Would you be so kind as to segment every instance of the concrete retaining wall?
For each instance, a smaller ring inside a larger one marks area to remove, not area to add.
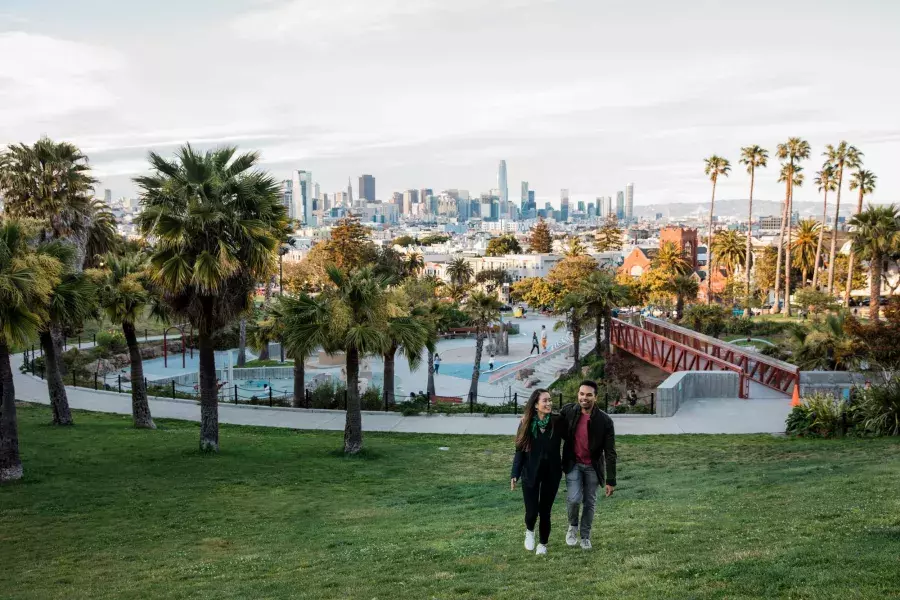
[[[862,373],[827,371],[802,371],[800,375],[800,396],[804,397],[818,393],[831,395],[837,399],[847,398],[852,387],[862,387],[867,379],[872,376]]]
[[[659,385],[656,391],[656,414],[660,417],[671,417],[676,413],[684,401],[693,398],[739,398],[739,377],[737,373],[731,372],[682,371],[674,373]]]
[[[293,379],[293,366],[287,367],[267,367],[245,368],[237,368],[233,369],[235,379],[244,380],[287,379]],[[179,385],[196,385],[199,381],[199,374],[195,372],[180,375],[152,380],[153,384],[168,384],[172,381]],[[228,379],[226,370],[216,369],[216,376],[218,380],[223,381]]]

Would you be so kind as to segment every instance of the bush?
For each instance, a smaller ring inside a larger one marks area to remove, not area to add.
[[[856,405],[851,404],[827,394],[815,394],[803,398],[801,405],[793,408],[786,421],[786,430],[788,434],[807,437],[820,437],[829,438],[842,436],[861,427],[862,423],[862,414]]]
[[[726,324],[730,317],[730,311],[724,307],[716,304],[710,305],[695,304],[689,307],[685,310],[680,324],[693,330],[706,335],[714,337],[718,337],[726,329]]]
[[[325,382],[320,384],[310,392],[310,408],[329,409],[344,409],[344,396],[346,391],[346,387],[343,383]]]
[[[900,435],[900,381],[893,379],[884,385],[876,386],[862,392],[860,400],[857,406],[863,425],[867,431],[875,435],[895,436]]]
[[[361,404],[362,410],[374,411],[383,410],[384,406],[381,388],[373,387],[368,387],[361,397]]]
[[[752,335],[755,329],[753,320],[746,318],[737,318],[733,317],[725,324],[725,332],[732,335]]]
[[[106,331],[101,331],[96,334],[96,346],[107,353],[124,353],[127,349],[127,343],[124,334],[120,331],[108,330]]]
[[[761,350],[760,348],[759,353],[769,357],[774,358],[778,360],[786,361],[790,358],[790,354],[778,346],[770,346],[766,345]]]

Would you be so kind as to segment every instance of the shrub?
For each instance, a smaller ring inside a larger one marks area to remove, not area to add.
[[[344,398],[346,387],[343,383],[323,382],[310,391],[310,408],[329,409],[344,409]]]
[[[373,387],[368,387],[361,397],[361,402],[362,410],[374,411],[381,410],[384,408],[381,388]]]
[[[684,315],[681,321],[682,325],[700,333],[714,337],[718,337],[725,329],[727,320],[729,319],[730,311],[724,307],[716,304],[710,305],[695,304],[691,306],[684,311]]]
[[[745,318],[737,318],[733,317],[725,324],[725,332],[734,335],[752,335],[754,332],[754,323],[751,319]]]
[[[790,354],[778,346],[770,346],[766,345],[761,349],[759,350],[760,354],[774,358],[778,360],[786,361],[790,358]]]
[[[861,412],[858,407],[827,394],[815,394],[803,398],[801,405],[793,408],[786,421],[786,433],[800,436],[832,438],[842,436],[861,426]]]
[[[862,392],[860,401],[857,406],[862,423],[866,430],[876,435],[882,435],[895,436],[900,435],[900,381],[893,379],[884,385],[876,386]]]
[[[101,331],[96,334],[96,343],[99,348],[109,353],[121,353],[127,350],[127,343],[124,334],[120,331],[108,330],[106,331]]]

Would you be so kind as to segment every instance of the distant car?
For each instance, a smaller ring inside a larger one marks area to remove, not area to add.
[[[509,312],[513,310],[512,306],[504,304],[500,307],[500,311],[503,312]]]

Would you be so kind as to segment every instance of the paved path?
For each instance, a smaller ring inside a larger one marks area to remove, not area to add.
[[[785,419],[790,410],[789,401],[786,397],[748,399],[702,399],[687,401],[673,417],[613,415],[617,434],[651,434],[712,433],[727,434],[784,432]],[[417,433],[514,435],[519,419],[512,415],[498,415],[487,417],[480,415],[440,415],[405,417],[397,413],[363,412],[363,426],[365,431],[387,431]],[[319,430],[344,430],[344,411],[330,411],[219,404],[220,423]],[[67,390],[70,406],[76,409],[119,414],[131,414],[130,395],[68,386]],[[11,357],[17,399],[43,404],[49,404],[46,382],[36,377],[18,372],[23,360],[22,354]],[[192,400],[150,399],[151,414],[156,418],[171,418],[200,422],[200,405]]]

